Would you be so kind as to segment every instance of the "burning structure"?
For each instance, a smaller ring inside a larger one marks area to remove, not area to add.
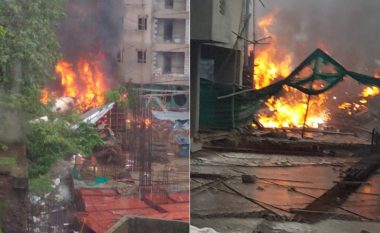
[[[379,160],[374,158],[378,152],[376,131],[378,114],[375,114],[376,96],[380,84],[373,60],[366,64],[353,62],[353,53],[362,54],[356,49],[341,51],[331,49],[326,44],[330,36],[323,37],[312,31],[320,29],[315,25],[325,19],[312,20],[315,15],[306,5],[316,6],[307,0],[296,7],[288,2],[279,4],[281,8],[271,10],[254,22],[253,38],[248,35],[249,18],[258,16],[255,7],[253,11],[247,10],[255,1],[236,1],[233,6],[227,1],[195,1],[191,3],[194,9],[192,25],[192,88],[195,94],[192,98],[192,138],[199,146],[192,146],[191,171],[191,182],[192,224],[198,227],[211,227],[220,232],[227,232],[230,227],[242,232],[272,232],[278,230],[288,231],[293,228],[295,222],[306,222],[310,225],[300,225],[296,232],[306,232],[305,228],[318,230],[323,229],[327,219],[338,219],[346,222],[336,222],[334,230],[349,225],[357,226],[358,230],[379,230],[378,223],[372,225],[369,221],[378,221],[378,205],[365,206],[357,203],[369,201],[371,195],[377,195]],[[339,14],[333,10],[340,9],[341,4],[322,1],[334,17]],[[307,15],[304,21],[297,18],[300,14]],[[256,39],[259,33],[263,35],[263,39]],[[347,19],[347,15],[340,14],[341,18]],[[374,6],[374,2],[362,7]],[[359,224],[348,221],[364,221]],[[368,75],[355,72],[350,69],[359,71]],[[340,57],[339,62],[332,57]]]
[[[238,4],[240,8],[224,5],[228,10],[219,24],[225,24],[225,19],[231,26],[231,38],[219,37],[219,33],[203,34],[199,32],[216,30],[216,25],[205,25],[194,27],[192,39],[194,48],[192,58],[198,57],[198,66],[194,66],[193,74],[198,76],[192,80],[197,80],[198,94],[194,96],[193,123],[193,133],[198,132],[199,128],[220,129],[231,129],[249,125],[253,115],[255,115],[254,121],[260,128],[315,128],[327,126],[332,114],[341,114],[343,109],[349,115],[366,110],[368,101],[378,94],[377,73],[376,69],[369,75],[364,75],[348,71],[340,64],[330,57],[331,53],[326,49],[326,45],[320,42],[316,45],[322,47],[304,61],[300,61],[300,65],[294,69],[296,60],[295,55],[284,43],[280,37],[272,33],[279,10],[275,8],[257,21],[257,28],[261,34],[270,36],[263,38],[271,41],[262,45],[257,41],[247,48],[248,58],[252,63],[253,52],[254,48],[254,64],[250,70],[254,72],[248,77],[242,77],[243,56],[238,55],[244,52],[244,43],[247,39],[242,36],[248,30],[246,25],[239,24],[239,18],[232,15],[239,15],[247,20],[252,16],[242,10],[250,5],[245,2]],[[219,41],[225,44],[219,48],[202,42],[206,41]],[[214,55],[219,54],[218,49],[227,49],[224,59]],[[213,12],[208,16],[217,17],[221,12]],[[356,99],[352,96],[346,96],[351,92],[357,93]],[[350,75],[359,85],[347,79]],[[341,91],[332,88],[339,83]],[[193,7],[198,7],[196,0]],[[194,13],[194,17],[198,17],[198,13]],[[228,60],[236,55],[236,59]],[[211,9],[206,6],[204,10]],[[228,68],[229,64],[233,68]]]

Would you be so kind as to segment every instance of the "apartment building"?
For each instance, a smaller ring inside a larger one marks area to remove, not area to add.
[[[123,0],[127,9],[123,18],[123,26],[124,32],[122,45],[118,54],[119,70],[123,81],[132,81],[132,83],[189,86],[189,0]]]

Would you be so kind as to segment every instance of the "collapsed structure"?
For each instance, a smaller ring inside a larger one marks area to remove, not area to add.
[[[271,96],[278,96],[283,94],[283,90],[286,86],[294,88],[301,92],[310,96],[323,94],[331,89],[346,79],[350,78],[364,85],[373,86],[380,86],[380,79],[348,70],[320,49],[317,49],[297,67],[291,72],[289,76],[264,88],[258,90],[250,89],[240,89],[237,87],[215,83],[201,78],[201,80],[200,125],[207,128],[222,129],[231,129],[246,126],[252,124],[252,116],[257,114],[259,110],[263,107],[263,102]],[[301,125],[294,125],[298,127]]]

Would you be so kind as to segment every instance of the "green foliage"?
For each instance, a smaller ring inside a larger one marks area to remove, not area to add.
[[[72,139],[75,146],[75,151],[80,153],[84,155],[91,155],[93,147],[103,145],[103,141],[94,125],[86,123],[80,123],[79,128],[75,131],[74,136],[76,137]]]
[[[127,104],[127,108],[130,109],[135,109],[139,108],[140,104],[140,94],[136,88],[132,83],[128,82],[126,85],[126,92],[128,93]]]
[[[95,127],[92,125],[85,123],[80,123],[78,128],[74,131],[68,124],[68,122],[60,118],[46,122],[32,123],[28,126],[27,138],[27,144],[28,156],[30,160],[30,168],[29,173],[30,177],[36,177],[47,172],[49,169],[56,161],[69,153],[79,153],[87,155],[92,154],[92,148],[97,145],[101,145],[103,143]]]
[[[127,100],[129,96],[125,88],[123,87],[121,87],[119,88],[107,91],[105,94],[106,100],[108,102],[112,102],[116,103],[119,107],[127,107]],[[127,96],[127,98],[123,97],[126,96]]]
[[[138,108],[140,103],[139,94],[136,88],[133,84],[129,83],[127,83],[126,87],[122,87],[108,91],[105,94],[105,95],[107,102],[115,102],[118,106],[123,108],[134,109]]]
[[[9,149],[7,145],[3,143],[0,143],[0,151],[7,151]]]
[[[0,90],[1,94],[0,99],[0,105],[5,104],[25,111],[30,120],[35,115],[35,111],[39,112],[43,108],[39,102],[40,88],[47,80],[53,78],[53,69],[56,62],[60,56],[59,47],[54,30],[63,14],[63,9],[65,0],[36,0],[30,1],[6,0],[0,2]]]
[[[29,180],[29,191],[33,194],[38,195],[42,195],[46,193],[51,192],[53,189],[51,185],[52,185],[52,182],[50,178],[46,175],[42,175],[42,176],[37,177]]]
[[[4,27],[0,25],[0,37],[1,37],[5,36],[6,32],[5,28]]]

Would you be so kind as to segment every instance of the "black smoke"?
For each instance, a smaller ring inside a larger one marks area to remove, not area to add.
[[[108,77],[112,77],[116,75],[117,54],[121,46],[123,27],[123,19],[125,11],[123,0],[68,0],[65,10],[65,16],[57,29],[57,35],[64,58],[74,63],[83,56],[90,58],[103,53],[105,57],[103,66]]]

